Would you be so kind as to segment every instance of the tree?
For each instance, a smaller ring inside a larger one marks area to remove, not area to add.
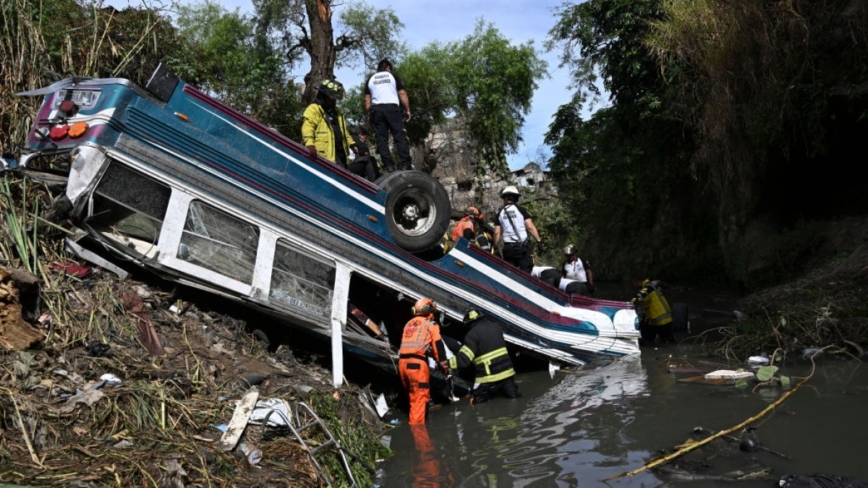
[[[179,7],[177,21],[185,40],[186,60],[173,60],[170,65],[178,75],[226,103],[287,135],[296,136],[299,129],[301,105],[294,86],[286,68],[284,56],[258,26],[255,19],[242,15],[238,11],[228,12],[221,5],[208,1],[199,4]]]
[[[714,240],[714,234],[707,235],[707,226],[696,224],[701,206],[697,190],[690,179],[687,162],[692,144],[691,134],[669,112],[675,93],[660,72],[655,58],[644,43],[652,22],[663,17],[662,1],[590,0],[579,4],[567,5],[558,12],[558,22],[551,31],[547,47],[562,49],[561,62],[571,70],[576,91],[569,102],[559,108],[545,140],[554,148],[549,166],[562,198],[567,199],[574,227],[584,240],[578,244],[599,263],[605,262],[610,273],[629,275],[638,269],[653,273],[671,262],[664,258],[671,251],[666,247],[688,240],[678,237],[689,233],[691,246]],[[582,116],[589,104],[601,102],[605,92],[611,104],[584,120]],[[675,62],[669,69],[679,69]]]
[[[521,130],[539,79],[546,75],[547,65],[539,56],[532,42],[513,46],[493,25],[480,21],[472,34],[460,41],[446,44],[432,43],[417,52],[409,54],[396,69],[406,86],[414,108],[414,117],[408,125],[408,133],[415,144],[429,135],[432,126],[441,123],[449,116],[461,122],[480,163],[477,169],[481,172],[492,170],[505,175],[508,171],[506,154],[516,151],[521,140]]]
[[[306,105],[314,99],[318,83],[324,79],[334,79],[335,65],[352,66],[358,57],[368,66],[375,62],[373,57],[398,54],[404,47],[397,39],[403,25],[391,9],[375,9],[362,3],[348,6],[339,16],[339,35],[335,37],[333,23],[333,9],[338,3],[333,0],[254,0],[260,26],[284,51],[288,63],[293,63],[302,52],[310,58],[310,69],[304,77],[305,87],[302,99]]]

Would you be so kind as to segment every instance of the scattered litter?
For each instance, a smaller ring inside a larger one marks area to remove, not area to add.
[[[53,371],[53,374],[65,377],[71,381],[75,384],[83,384],[85,381],[81,376],[74,372],[70,373],[63,369],[57,369]]]
[[[398,425],[400,424],[400,420],[396,418],[394,419],[393,419],[388,423],[391,425]]]
[[[705,379],[713,380],[717,379],[734,380],[746,379],[754,377],[754,373],[738,370],[740,371],[726,370],[718,370],[705,374]]]
[[[116,387],[122,385],[122,380],[113,374],[109,373],[101,375],[100,380],[103,381],[107,385]]]
[[[69,413],[75,410],[78,404],[82,403],[88,406],[91,406],[105,396],[103,392],[98,389],[90,388],[83,391],[77,392],[77,394],[68,398],[65,404],[52,410],[58,413]]]
[[[297,387],[301,392],[306,394],[311,392],[315,389],[313,387],[306,385],[301,385]]]
[[[94,270],[88,266],[83,266],[73,262],[64,260],[53,262],[49,267],[49,268],[55,271],[59,271],[71,276],[74,276],[80,278],[84,278],[92,274]]]
[[[386,449],[390,449],[391,440],[391,436],[387,435],[385,435],[381,437],[381,443]]]
[[[290,408],[288,404],[285,400],[278,398],[271,398],[257,401],[248,421],[248,424],[261,425],[268,416],[267,424],[269,427],[288,426],[287,423],[291,417]]]
[[[551,378],[553,379],[556,371],[560,370],[560,366],[555,364],[554,363],[550,361],[548,366],[548,370]]]
[[[210,426],[220,431],[225,433],[227,430],[229,425],[225,424],[216,425],[213,424]]]
[[[248,462],[251,466],[255,466],[261,461],[263,454],[262,450],[256,447],[255,445],[246,443],[242,443],[239,447],[241,451],[245,456]]]
[[[388,412],[389,408],[386,402],[385,396],[381,393],[378,397],[375,404],[376,409],[379,416],[381,418]]]
[[[255,407],[259,394],[257,388],[251,388],[242,398],[235,410],[226,430],[221,438],[221,446],[222,450],[227,451],[233,450],[244,431],[250,417]]]
[[[121,441],[113,445],[112,447],[116,449],[123,449],[131,447],[134,445],[131,441],[127,440],[121,440]]]
[[[91,357],[104,357],[108,356],[110,349],[110,345],[96,341],[90,341],[86,346],[86,350]]]
[[[765,365],[769,364],[769,359],[768,357],[764,355],[759,355],[761,356],[751,356],[747,359],[749,364],[758,365]]]

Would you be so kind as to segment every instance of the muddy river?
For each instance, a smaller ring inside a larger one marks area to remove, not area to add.
[[[462,487],[695,486],[732,486],[733,482],[714,479],[727,474],[758,475],[768,470],[764,478],[738,481],[740,487],[768,487],[782,475],[822,473],[853,476],[868,480],[868,456],[863,438],[868,431],[868,368],[858,362],[821,357],[813,377],[778,409],[751,424],[762,447],[777,452],[739,450],[737,442],[719,441],[712,448],[691,452],[680,462],[688,471],[671,473],[649,471],[603,483],[607,478],[642,467],[645,462],[691,438],[693,429],[700,426],[713,431],[728,429],[763,411],[783,393],[780,387],[738,389],[734,386],[715,386],[678,381],[686,375],[669,373],[666,364],[708,365],[713,359],[703,355],[700,348],[685,341],[678,345],[644,349],[641,357],[619,361],[603,368],[575,373],[527,371],[516,376],[523,397],[516,400],[498,399],[475,407],[465,401],[431,410],[426,429],[410,429],[406,424],[406,414],[399,414],[400,424],[388,433],[394,455],[383,463],[382,487],[451,486]],[[726,319],[725,315],[702,310],[732,310],[726,299],[710,294],[691,296],[690,290],[672,290],[673,299],[690,298],[694,331]],[[782,371],[795,379],[810,374],[810,364],[788,360]],[[623,291],[609,290],[613,298]]]

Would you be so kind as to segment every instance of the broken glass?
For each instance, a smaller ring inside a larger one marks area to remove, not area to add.
[[[177,257],[205,268],[219,273],[237,281],[250,284],[252,280],[259,237],[259,228],[200,201],[192,201],[189,207]]]
[[[167,209],[171,191],[169,187],[130,169],[117,162],[112,162],[101,179],[93,198],[94,208],[88,223],[95,228],[108,230],[156,244]]]
[[[335,279],[335,269],[333,265],[324,263],[291,249],[284,240],[279,240],[276,247],[269,298],[277,302],[306,312],[313,315],[327,317],[331,315],[332,296]]]

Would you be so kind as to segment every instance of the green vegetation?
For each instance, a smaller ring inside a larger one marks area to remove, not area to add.
[[[562,50],[562,61],[573,73],[576,90],[571,101],[560,108],[547,136],[555,151],[550,166],[556,180],[572,200],[574,225],[586,236],[582,247],[600,263],[608,263],[607,276],[623,276],[637,271],[675,278],[714,273],[750,289],[769,283],[759,276],[785,276],[794,273],[790,260],[775,262],[773,255],[806,256],[818,248],[817,239],[783,241],[775,238],[800,222],[824,235],[824,226],[811,223],[868,211],[857,177],[860,139],[868,123],[868,90],[864,83],[868,70],[868,8],[863,1],[837,0],[818,3],[785,1],[593,0],[561,8],[548,45]],[[601,87],[608,91],[610,104],[589,117],[582,118],[589,105],[600,101]]]

